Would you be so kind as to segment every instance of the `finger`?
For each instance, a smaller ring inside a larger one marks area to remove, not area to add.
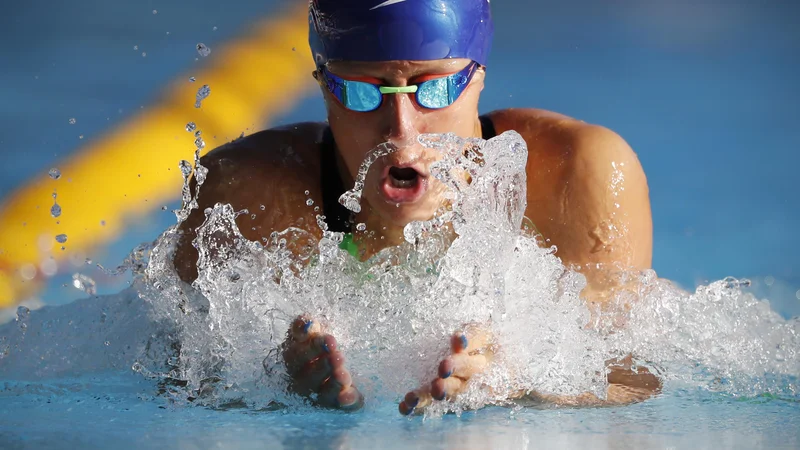
[[[445,379],[453,376],[468,380],[476,374],[484,372],[490,363],[490,358],[485,354],[470,355],[466,353],[456,353],[444,359],[439,365],[438,374],[440,378]]]
[[[320,405],[330,407],[336,407],[340,404],[338,398],[342,391],[350,388],[352,381],[350,373],[343,367],[339,367],[331,370],[331,376],[322,384],[317,398]]]
[[[292,385],[292,389],[296,392],[302,395],[308,395],[315,392],[319,392],[320,388],[327,379],[331,377],[332,371],[329,359],[326,357],[321,357],[306,364],[300,372],[293,377]]]
[[[304,367],[309,362],[336,351],[337,343],[334,337],[330,335],[317,335],[312,338],[304,342],[295,342],[290,345],[284,353],[284,359],[288,372],[293,375]]]
[[[491,333],[481,327],[473,326],[468,326],[462,331],[455,333],[451,338],[451,348],[454,353],[468,352],[468,353],[484,351],[489,347],[492,341],[492,337]]]
[[[422,413],[426,407],[432,403],[432,398],[430,392],[430,385],[427,385],[422,388],[414,391],[408,392],[404,398],[400,403],[398,408],[400,413],[403,415],[409,415],[413,413]]]
[[[363,407],[364,403],[364,398],[360,391],[353,386],[343,389],[339,394],[337,398],[337,407],[342,410],[349,411],[357,410]]]
[[[293,321],[289,331],[290,339],[296,342],[304,342],[315,335],[321,333],[321,326],[318,322],[307,316],[300,316]]]
[[[463,391],[466,385],[466,381],[456,377],[450,377],[448,378],[438,378],[431,383],[431,395],[434,400],[438,400],[451,399]]]

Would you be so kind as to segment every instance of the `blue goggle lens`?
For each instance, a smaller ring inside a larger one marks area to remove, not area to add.
[[[418,103],[422,106],[429,109],[439,109],[447,107],[456,101],[468,85],[477,69],[477,63],[473,62],[461,71],[452,75],[425,81],[417,85],[415,96]],[[320,71],[329,90],[345,107],[351,110],[361,112],[368,112],[378,109],[382,103],[383,94],[380,86],[365,82],[348,80],[343,79],[327,71],[323,67]]]

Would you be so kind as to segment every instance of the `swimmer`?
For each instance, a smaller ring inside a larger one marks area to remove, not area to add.
[[[526,214],[544,238],[543,245],[557,245],[556,257],[585,274],[588,284],[583,294],[590,306],[602,309],[620,286],[599,266],[641,270],[651,268],[652,227],[647,180],[635,153],[622,137],[608,129],[550,111],[528,108],[505,109],[479,115],[480,95],[491,74],[489,55],[494,27],[488,0],[313,0],[309,1],[309,42],[316,69],[312,74],[322,92],[327,111],[327,123],[298,123],[262,131],[211,151],[200,161],[209,171],[198,198],[199,206],[181,226],[182,235],[175,257],[176,270],[186,283],[196,279],[198,253],[191,243],[204,219],[203,210],[217,203],[230,203],[235,210],[265,211],[255,215],[241,214],[236,221],[244,237],[260,243],[273,232],[296,226],[321,239],[315,215],[324,213],[330,231],[350,233],[363,261],[385,248],[403,243],[403,226],[413,221],[430,219],[444,199],[441,184],[431,182],[430,166],[439,156],[435,150],[423,148],[416,139],[422,133],[445,133],[489,139],[510,129],[518,132],[528,145]],[[296,392],[314,397],[321,406],[356,409],[364,402],[334,341],[314,318],[300,317],[292,325],[282,352]],[[479,326],[459,331],[453,337],[451,356],[439,363],[439,378],[409,393],[398,407],[403,414],[422,411],[432,399],[456,397],[472,376],[491,364],[490,337]],[[645,371],[633,370],[630,359],[610,362],[608,400],[586,395],[568,399],[523,392],[528,398],[565,405],[619,404],[644,399],[661,389],[658,379]],[[399,150],[374,162],[365,180],[361,212],[355,215],[338,203],[339,196],[351,187],[367,152],[387,141]],[[371,235],[354,229],[354,223],[365,223]],[[310,198],[320,211],[306,205]],[[527,80],[526,73],[519,74],[520,83]]]

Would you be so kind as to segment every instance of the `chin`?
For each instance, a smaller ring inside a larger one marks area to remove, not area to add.
[[[416,221],[426,221],[432,219],[441,202],[428,196],[416,202],[410,203],[392,203],[388,201],[379,194],[375,195],[368,195],[367,201],[373,214],[377,214],[385,226],[402,228],[409,223]]]

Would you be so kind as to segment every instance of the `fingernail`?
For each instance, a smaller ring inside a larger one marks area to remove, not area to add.
[[[314,323],[312,320],[308,320],[303,327],[303,332],[307,334],[308,333],[310,328],[313,324]]]
[[[468,345],[468,341],[465,334],[461,334],[460,337],[462,348],[462,349],[466,349]]]
[[[441,377],[444,379],[448,378],[452,375],[453,371],[452,369],[446,373]]]
[[[440,401],[445,399],[446,395],[446,391],[444,390],[443,389],[441,397],[434,397],[435,400],[439,400]]]
[[[406,407],[404,411],[402,409],[401,412],[402,414],[407,416],[412,414],[414,410],[414,406],[412,406],[408,404],[406,404]]]
[[[418,405],[419,401],[419,397],[415,397],[413,401],[411,402],[407,402],[408,407],[409,405],[410,410],[412,410]]]

